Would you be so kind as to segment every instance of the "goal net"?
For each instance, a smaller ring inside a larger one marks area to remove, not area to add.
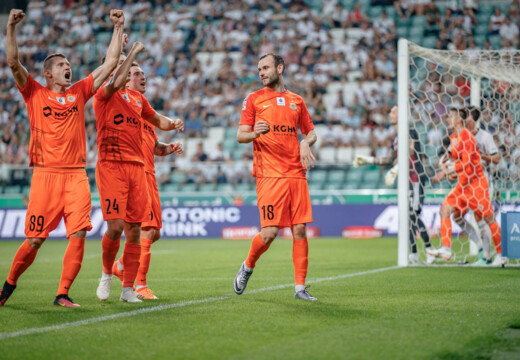
[[[408,212],[409,181],[414,171],[408,172],[408,165],[417,170],[418,180],[424,196],[421,216],[434,248],[441,248],[441,218],[439,211],[442,203],[448,194],[455,186],[458,180],[445,178],[438,182],[435,176],[443,167],[449,171],[449,164],[444,156],[450,151],[448,116],[451,108],[477,109],[481,114],[473,130],[482,158],[489,160],[481,162],[489,184],[489,192],[496,220],[500,225],[502,212],[520,211],[520,138],[514,134],[520,133],[520,50],[482,50],[448,51],[428,49],[404,40],[399,41],[399,76],[398,80],[399,94],[399,178],[405,177],[405,181],[399,181],[399,213]],[[493,260],[496,256],[495,243],[490,238],[489,227],[483,223],[477,223],[473,212],[469,209],[463,218],[472,228],[452,215],[451,258],[445,260],[443,256],[437,257],[433,264],[472,264],[482,257]],[[425,247],[420,235],[409,219],[400,218],[399,243],[399,265],[409,265],[410,242],[416,245],[420,263],[427,263]],[[410,240],[409,229],[413,229],[415,240]],[[518,265],[519,260],[509,259],[509,264]],[[409,146],[410,139],[416,141],[414,146]],[[481,136],[484,131],[490,135]],[[477,137],[476,130],[481,132]]]

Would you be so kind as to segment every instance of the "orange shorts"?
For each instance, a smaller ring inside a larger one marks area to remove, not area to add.
[[[155,174],[149,172],[145,172],[147,181],[148,192],[150,197],[150,206],[149,210],[147,214],[147,220],[142,222],[142,228],[148,227],[152,227],[156,229],[162,229],[162,212],[161,208],[159,192],[156,179]]]
[[[50,232],[57,228],[63,217],[67,231],[67,238],[79,230],[92,230],[90,219],[91,205],[90,188],[85,169],[64,169],[34,168],[33,173],[25,224],[25,234],[27,238],[47,238]]]
[[[304,224],[313,222],[311,202],[306,178],[257,178],[257,199],[260,215],[261,227],[273,226],[284,227],[289,227],[295,224]]]
[[[489,187],[486,177],[474,179],[472,182],[463,186],[458,183],[454,189],[448,194],[443,204],[444,205],[455,207],[457,209],[463,214],[467,213],[468,208],[474,211],[475,214],[481,217],[493,214],[493,210],[489,195]]]
[[[147,220],[147,214],[149,210],[149,198],[145,176],[144,165],[130,162],[100,161],[96,167],[96,181],[101,201],[101,206],[104,220],[121,219],[128,223],[140,223]]]

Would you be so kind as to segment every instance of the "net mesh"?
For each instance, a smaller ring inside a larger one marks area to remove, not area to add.
[[[442,156],[447,153],[450,145],[448,123],[447,118],[452,107],[459,108],[475,105],[481,112],[477,127],[489,133],[487,145],[476,136],[480,153],[487,156],[490,148],[489,137],[495,143],[499,158],[498,163],[482,162],[490,187],[484,190],[489,192],[496,220],[500,223],[501,213],[505,211],[518,210],[520,187],[520,138],[515,135],[520,132],[520,50],[487,51],[483,50],[449,51],[425,49],[410,42],[409,47],[410,80],[409,85],[410,131],[416,134],[416,147],[417,159],[421,164],[419,178],[425,194],[421,217],[425,224],[435,247],[441,247],[441,218],[439,212],[440,206],[448,194],[456,185],[458,179],[444,179],[438,183],[432,181],[443,165]],[[473,212],[469,210],[464,219],[474,227],[475,235],[462,230],[452,215],[451,257],[447,262],[440,255],[435,262],[441,264],[472,263],[478,260],[479,252],[487,257],[495,258],[496,247],[488,232],[489,226],[476,223]],[[509,260],[511,264],[518,264],[518,260]],[[417,242],[418,247],[422,247],[421,242]],[[447,161],[444,166],[449,167]]]

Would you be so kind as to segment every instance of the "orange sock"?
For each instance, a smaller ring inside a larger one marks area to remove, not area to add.
[[[26,239],[19,248],[15,255],[9,274],[7,278],[7,282],[12,285],[16,285],[18,279],[33,262],[39,249],[32,248]]]
[[[270,246],[270,244],[265,244],[262,239],[260,232],[253,237],[249,253],[247,258],[245,262],[246,266],[251,269],[255,267],[256,262],[259,258]]]
[[[450,248],[451,244],[452,228],[451,220],[448,216],[448,218],[445,218],[441,219],[441,225],[440,232],[442,240],[442,246]]]
[[[112,274],[112,267],[116,257],[118,251],[120,246],[120,237],[114,240],[109,238],[105,233],[102,240],[102,252],[103,272],[106,274]]]
[[[123,253],[124,274],[123,277],[123,287],[133,287],[136,277],[139,266],[139,262],[141,251],[141,245],[127,242],[126,241]]]
[[[492,238],[495,246],[496,252],[497,254],[501,254],[501,229],[497,222],[492,223],[494,224],[489,225],[492,234]]]
[[[63,268],[57,295],[68,294],[70,288],[81,268],[84,252],[85,238],[78,238],[70,237],[68,246],[64,255],[63,262]]]
[[[307,273],[308,267],[308,238],[301,239],[297,239],[293,238],[293,262],[295,274],[295,285],[305,285],[305,281]]]
[[[141,248],[140,263],[136,279],[136,286],[147,286],[147,272],[148,274],[151,258],[151,248],[153,241],[148,239],[141,238]]]

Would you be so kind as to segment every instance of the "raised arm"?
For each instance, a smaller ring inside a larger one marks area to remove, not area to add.
[[[122,10],[111,10],[110,12],[110,18],[114,25],[114,29],[112,39],[108,49],[105,61],[101,66],[94,70],[92,74],[94,79],[94,92],[105,82],[108,77],[114,70],[118,64],[123,45],[124,14]]]
[[[128,79],[128,74],[137,54],[144,50],[143,44],[139,42],[133,43],[133,45],[127,57],[124,61],[118,68],[116,72],[109,82],[103,87],[104,96],[109,97],[124,87]]]
[[[173,130],[177,130],[181,132],[184,130],[184,123],[181,119],[177,118],[175,119],[171,119],[165,116],[158,113],[154,113],[156,114],[150,118],[146,118],[145,120],[162,130],[167,131]]]
[[[29,74],[26,68],[20,63],[18,53],[18,47],[16,37],[16,25],[24,19],[25,14],[22,10],[16,9],[12,9],[10,12],[7,27],[7,31],[6,52],[7,62],[10,68],[15,79],[17,85],[21,88],[25,87],[28,79]]]
[[[171,154],[174,153],[182,154],[183,153],[183,149],[182,144],[178,142],[169,144],[164,143],[157,141],[155,146],[154,153],[155,155],[160,156],[166,156]]]

